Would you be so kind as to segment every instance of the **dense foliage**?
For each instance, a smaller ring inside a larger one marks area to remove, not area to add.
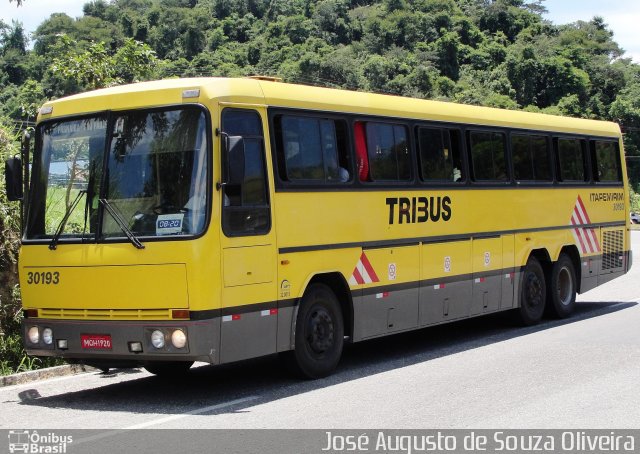
[[[29,38],[20,23],[0,23],[0,116],[15,121],[33,120],[37,109],[44,100],[100,87],[154,78],[205,75],[212,76],[275,75],[288,81],[508,108],[617,121],[624,126],[631,181],[638,191],[640,176],[640,150],[640,66],[625,58],[602,17],[566,25],[555,25],[542,18],[545,0],[154,0],[93,0],[85,4],[83,17],[72,18],[64,14],[52,14]],[[5,215],[6,201],[0,202]],[[8,299],[4,290],[0,298]]]
[[[63,14],[52,14],[29,38],[20,23],[0,24],[0,113],[15,119],[31,118],[42,100],[98,87],[152,78],[203,75],[278,75],[286,81],[316,84],[475,104],[618,121],[626,127],[628,155],[640,155],[640,66],[626,59],[602,18],[565,25],[555,25],[543,19],[544,0],[94,0],[85,4],[83,16],[75,19]],[[631,161],[632,178],[636,185],[640,176],[640,161]]]

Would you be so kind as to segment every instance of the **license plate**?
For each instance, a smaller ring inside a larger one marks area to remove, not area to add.
[[[82,334],[81,337],[81,345],[83,349],[106,350],[111,350],[112,348],[111,335]]]

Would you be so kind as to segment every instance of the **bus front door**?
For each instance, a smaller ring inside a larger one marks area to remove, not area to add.
[[[222,232],[221,236],[223,277],[220,358],[222,363],[240,360],[274,353],[276,348],[277,322],[276,245],[272,219],[268,177],[268,162],[265,154],[263,118],[256,110],[227,107],[222,110],[221,124],[222,128],[221,141],[232,139],[237,146],[234,152],[242,152],[241,164],[244,168],[241,178],[236,177],[231,184],[223,184],[220,193]],[[223,167],[229,162],[229,145],[221,146]]]

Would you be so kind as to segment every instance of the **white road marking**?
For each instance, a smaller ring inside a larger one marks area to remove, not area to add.
[[[81,438],[73,441],[73,446],[75,446],[117,435],[130,430],[142,429],[180,419],[188,416],[201,414],[217,410],[258,399],[259,396],[251,396],[234,400],[193,410],[188,412],[173,415],[126,427],[122,429],[112,429],[93,436]]]
[[[640,297],[637,297],[623,301],[625,303],[636,302],[640,302]]]
[[[253,400],[258,399],[258,396],[251,396],[223,403],[205,407],[179,414],[177,414],[127,427],[124,429],[126,430],[147,428],[148,427],[163,424],[167,422],[183,418],[192,415],[197,415],[224,408]]]

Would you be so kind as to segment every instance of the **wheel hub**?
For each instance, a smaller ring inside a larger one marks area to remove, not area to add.
[[[558,272],[558,279],[556,288],[558,293],[558,299],[562,305],[568,305],[571,303],[573,291],[573,286],[571,276],[568,269],[564,267]]]
[[[316,353],[323,353],[330,349],[334,342],[334,328],[331,316],[324,310],[320,309],[312,313],[309,319],[309,327],[308,332],[309,334],[307,340],[311,349]]]
[[[534,273],[529,273],[527,277],[526,294],[526,302],[529,307],[536,307],[542,304],[542,284],[538,276]]]

